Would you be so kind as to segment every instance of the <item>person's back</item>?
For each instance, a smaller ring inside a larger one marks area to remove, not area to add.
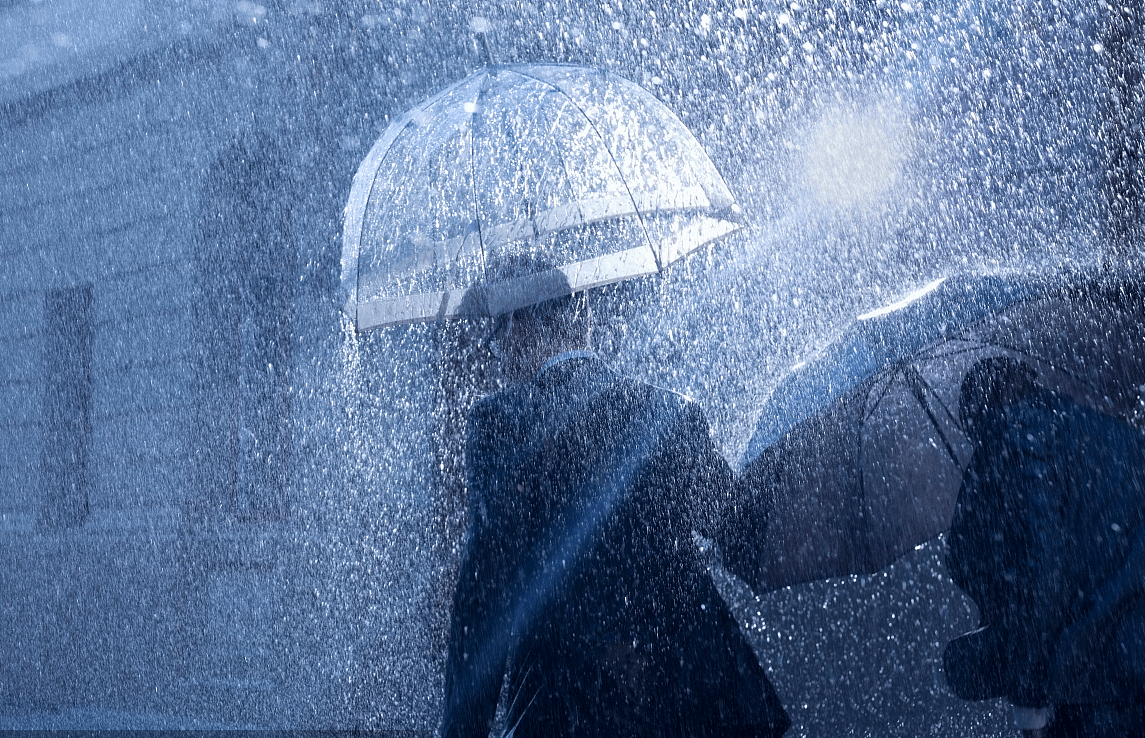
[[[506,733],[516,736],[779,736],[788,721],[758,662],[712,582],[693,539],[693,529],[704,531],[721,498],[731,493],[731,471],[711,441],[702,411],[683,397],[615,374],[582,348],[588,330],[563,343],[555,362],[518,372],[518,386],[477,403],[470,415],[466,456],[471,523],[454,601],[446,679],[446,702],[440,733],[445,736],[487,736],[508,669]],[[538,335],[549,341],[556,332],[508,318],[506,334],[528,336],[504,348],[509,357],[537,356]]]
[[[455,604],[453,643],[471,645],[451,649],[451,658],[466,662],[483,649],[476,662],[485,673],[486,691],[499,690],[504,659],[512,652],[508,684],[511,703],[505,726],[516,735],[779,735],[787,722],[762,671],[714,587],[693,541],[692,529],[704,525],[695,508],[730,490],[730,470],[712,446],[702,412],[681,397],[613,374],[594,358],[569,360],[542,373],[535,382],[478,404],[471,416],[469,454],[475,519]],[[463,680],[453,679],[447,698],[447,712],[468,701]],[[450,663],[454,675],[469,671],[464,663]],[[510,629],[511,640],[494,631]]]
[[[1031,374],[997,360],[984,368],[1006,378],[1011,396],[987,403],[967,421],[977,447],[964,481],[950,532],[948,562],[953,580],[978,603],[985,628],[952,641],[945,658],[946,677],[959,695],[971,700],[1005,696],[1018,707],[1039,710],[1057,704],[1059,715],[1054,734],[1073,735],[1064,729],[1067,714],[1108,714],[1139,722],[1144,684],[1141,631],[1145,617],[1145,438],[1128,424],[1032,384]],[[1086,727],[1076,735],[1100,735]]]

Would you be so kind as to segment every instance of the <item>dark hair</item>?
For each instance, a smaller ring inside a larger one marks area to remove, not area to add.
[[[960,421],[965,429],[969,430],[979,425],[983,416],[1021,399],[1035,389],[1037,376],[1033,368],[1014,358],[1003,356],[981,359],[968,371],[961,384],[958,413]]]
[[[580,322],[589,319],[589,304],[586,290],[578,293],[568,295],[515,310],[513,314],[515,320],[533,320],[559,331],[568,331]]]
[[[494,283],[533,277],[528,290],[537,294],[552,295],[551,299],[542,300],[512,311],[513,319],[536,321],[556,331],[567,331],[573,329],[579,321],[587,320],[589,316],[587,295],[584,291],[574,294],[567,278],[552,257],[543,252],[518,252],[489,260],[488,273]]]

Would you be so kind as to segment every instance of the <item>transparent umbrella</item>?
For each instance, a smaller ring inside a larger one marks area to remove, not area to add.
[[[698,142],[670,110],[645,89],[606,71],[570,65],[490,66],[445,89],[394,121],[372,148],[356,174],[345,213],[342,278],[347,310],[359,330],[470,314],[494,315],[555,297],[553,286],[578,291],[656,272],[741,226],[738,204]],[[541,257],[564,275],[512,276],[502,267],[520,253]],[[480,300],[461,298],[476,284],[491,285]]]

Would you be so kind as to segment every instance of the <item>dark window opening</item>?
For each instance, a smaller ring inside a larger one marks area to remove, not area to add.
[[[41,524],[49,528],[68,528],[82,525],[89,513],[89,491],[91,470],[92,326],[91,320],[92,285],[84,284],[79,286],[48,291],[44,299],[45,324],[43,417],[44,423],[42,466],[43,501],[40,517]]]
[[[252,522],[284,519],[289,513],[288,491],[290,476],[290,392],[291,334],[290,311],[296,256],[290,229],[290,171],[276,144],[266,136],[254,136],[229,145],[209,169],[202,195],[202,215],[196,258],[196,297],[195,304],[197,409],[195,455],[201,493],[194,515],[201,519],[227,519]]]

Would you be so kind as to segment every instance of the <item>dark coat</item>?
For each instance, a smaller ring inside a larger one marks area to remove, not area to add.
[[[960,491],[949,539],[948,565],[953,581],[979,605],[983,628],[951,642],[943,663],[949,684],[965,700],[1005,696],[1014,704],[1031,707],[1066,704],[1131,703],[1145,694],[1145,436],[1128,424],[1040,388],[1018,401],[982,417],[977,446]]]
[[[717,592],[695,546],[692,530],[705,531],[731,486],[731,471],[712,443],[702,410],[682,396],[615,375],[596,359],[579,359],[556,364],[527,385],[483,400],[471,411],[467,445],[471,524],[454,601],[447,666],[443,736],[487,736],[508,667],[506,732],[518,736],[778,736],[786,730],[788,719],[749,646]]]

